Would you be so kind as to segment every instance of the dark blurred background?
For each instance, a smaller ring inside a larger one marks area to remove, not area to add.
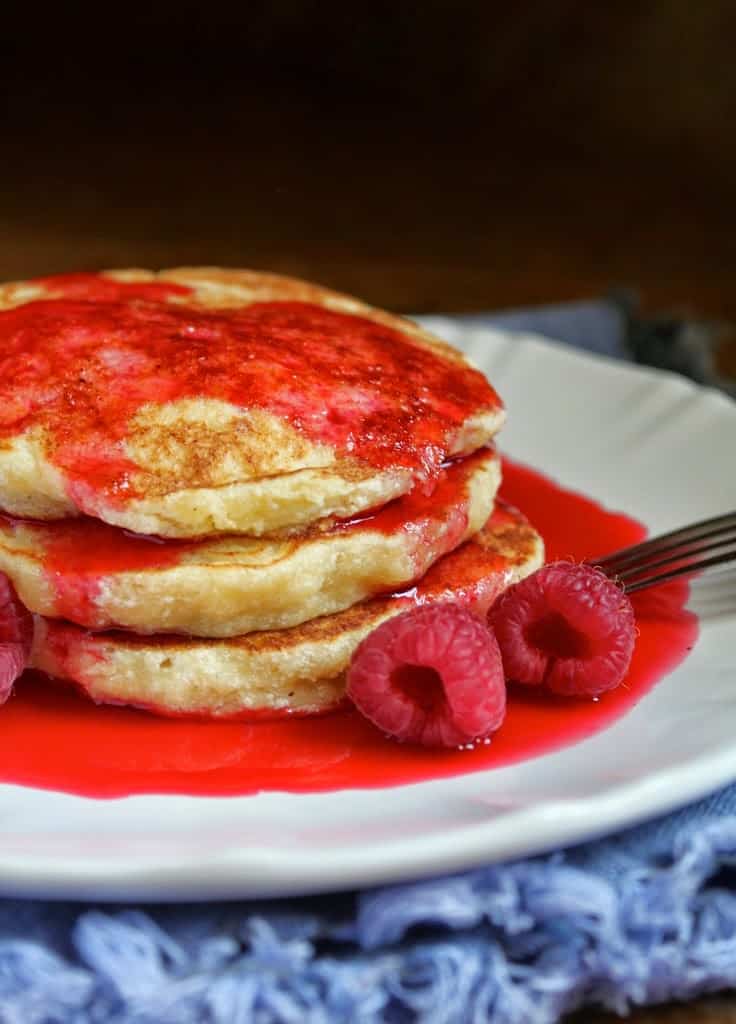
[[[585,0],[524,0],[503,4],[467,0],[360,4],[282,0],[237,3],[158,0],[145,10],[112,5],[25,6],[4,10],[0,57],[2,128],[0,219],[0,277],[11,278],[73,268],[206,262],[257,267],[305,275],[392,308],[411,311],[472,310],[595,295],[620,286],[638,288],[645,308],[690,312],[718,320],[736,319],[736,74],[733,56],[736,10],[733,0],[589,3]]]

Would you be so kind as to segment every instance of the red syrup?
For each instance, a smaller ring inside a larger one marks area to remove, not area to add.
[[[639,636],[631,668],[624,684],[595,701],[537,697],[511,690],[506,720],[489,745],[462,751],[441,751],[405,746],[387,739],[351,708],[314,718],[253,722],[216,722],[158,717],[142,711],[94,704],[72,692],[30,672],[19,681],[12,697],[0,711],[0,780],[96,797],[114,797],[142,793],[175,793],[216,796],[252,794],[262,791],[313,792],[414,783],[498,767],[563,747],[600,731],[637,703],[664,675],[683,660],[697,639],[697,618],[684,608],[688,592],[685,584],[660,589],[636,601]],[[563,489],[530,469],[505,461],[504,499],[525,509],[545,539],[548,560],[562,557],[585,558],[641,539],[646,531],[634,519],[607,510],[583,496]]]
[[[50,295],[0,312],[0,434],[13,435],[35,427],[45,430],[49,456],[65,476],[68,490],[81,510],[99,514],[99,502],[121,506],[144,493],[140,469],[124,450],[137,414],[145,405],[202,397],[276,415],[311,442],[329,444],[340,455],[377,469],[422,467],[417,477],[433,481],[464,423],[478,411],[501,409],[500,399],[479,371],[415,343],[397,330],[361,316],[345,314],[305,302],[285,301],[261,302],[232,309],[203,309],[181,286],[115,281],[90,274],[41,280]]]
[[[168,568],[178,565],[183,555],[196,546],[196,542],[139,536],[88,517],[44,523],[19,520],[0,513],[0,523],[11,528],[24,525],[31,527],[47,581],[54,595],[56,616],[99,629],[101,621],[97,600],[102,584],[106,577],[119,573]]]

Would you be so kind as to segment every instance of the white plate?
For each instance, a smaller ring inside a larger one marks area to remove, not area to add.
[[[13,786],[0,786],[0,892],[52,897],[182,899],[304,893],[395,881],[533,853],[600,834],[676,807],[736,778],[736,616],[728,611],[703,621],[700,640],[688,660],[607,731],[574,746],[514,766],[433,782],[385,789],[308,795],[270,794],[239,798],[138,797],[101,801]],[[642,519],[655,531],[736,507],[736,404],[672,376],[586,356],[532,337],[457,327],[443,322],[443,333],[475,358],[503,394],[510,412],[502,446],[510,455],[540,468],[561,482]]]

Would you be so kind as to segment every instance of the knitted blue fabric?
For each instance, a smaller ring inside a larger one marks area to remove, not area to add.
[[[599,1004],[623,1013],[628,1005],[684,998],[736,984],[736,785],[678,812],[615,836],[547,856],[394,887],[310,899],[141,908],[0,900],[0,1024],[347,1024],[420,1021],[429,1024],[546,1024],[583,1005]],[[621,319],[614,306],[601,303],[498,317],[505,326],[531,328],[579,344],[581,317],[595,350],[625,356]]]

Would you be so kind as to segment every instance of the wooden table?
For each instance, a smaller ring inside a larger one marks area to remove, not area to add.
[[[155,95],[145,108],[109,107],[92,99],[84,108],[60,99],[50,117],[41,99],[4,129],[0,233],[0,278],[17,278],[56,271],[130,265],[157,266],[202,263],[257,267],[310,277],[395,310],[416,312],[480,310],[597,296],[616,286],[638,289],[645,310],[691,314],[724,325],[720,364],[736,373],[736,346],[729,340],[728,323],[736,320],[736,220],[729,176],[684,160],[674,174],[650,154],[612,151],[598,157],[571,151],[542,156],[517,135],[510,150],[505,138],[489,138],[481,122],[435,125],[431,117],[407,119],[399,112],[336,106],[327,118],[314,99],[292,96],[240,97],[239,106],[210,104],[205,112],[158,105]],[[631,1024],[725,1024],[736,1021],[736,999],[721,996],[682,1007],[632,1013]],[[584,1012],[575,1021],[601,1024],[614,1018]]]
[[[604,162],[574,154],[553,154],[542,160],[531,150],[506,151],[488,140],[479,124],[446,130],[440,139],[431,123],[360,119],[350,108],[316,121],[313,101],[291,96],[233,110],[217,109],[208,116],[206,142],[184,115],[166,117],[153,103],[144,112],[119,110],[115,118],[61,108],[39,138],[27,120],[11,127],[0,142],[4,170],[0,200],[0,280],[82,267],[208,263],[265,268],[313,278],[388,308],[410,312],[467,311],[596,296],[612,288],[635,288],[647,310],[700,316],[724,324],[722,360],[736,372],[728,322],[736,320],[736,210],[728,182],[714,183],[695,165],[669,178],[655,161],[624,154]]]

